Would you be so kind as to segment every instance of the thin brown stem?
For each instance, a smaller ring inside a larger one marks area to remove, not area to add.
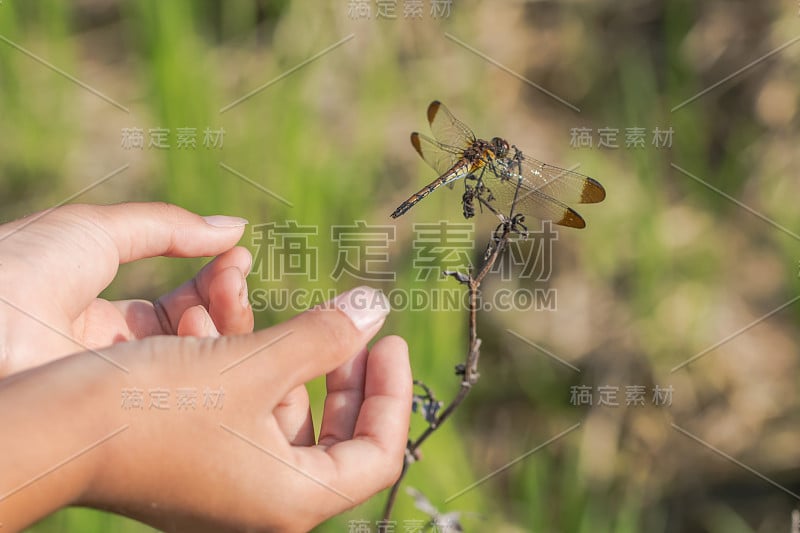
[[[401,474],[390,490],[383,514],[383,520],[379,527],[379,532],[386,533],[400,485],[406,474],[411,463],[418,461],[418,449],[455,411],[459,407],[479,378],[478,365],[480,354],[481,339],[478,338],[477,329],[478,297],[481,283],[491,270],[509,240],[514,225],[503,222],[502,227],[502,233],[493,235],[493,241],[490,245],[490,253],[486,257],[477,274],[465,276],[453,274],[455,278],[468,286],[469,303],[468,336],[469,342],[467,355],[463,364],[463,375],[460,388],[453,399],[435,420],[413,441],[409,441]]]
[[[408,450],[407,450],[400,476],[396,482],[392,486],[389,493],[385,507],[383,519],[385,521],[379,525],[379,533],[386,533],[386,522],[390,519],[391,513],[395,503],[397,495],[399,491],[400,483],[405,476],[409,466],[410,462],[408,455]]]

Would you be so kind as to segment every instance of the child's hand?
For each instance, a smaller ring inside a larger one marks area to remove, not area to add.
[[[230,217],[200,217],[176,206],[158,203],[131,203],[110,206],[70,205],[37,214],[0,226],[0,377],[43,364],[68,354],[98,348],[122,341],[167,334],[192,335],[239,334],[252,331],[253,315],[248,303],[245,277],[250,270],[251,256],[245,248],[233,248],[242,235],[246,221]],[[218,256],[189,281],[152,303],[144,300],[107,301],[96,296],[113,281],[120,264],[155,256],[184,257]]]
[[[213,338],[157,337],[115,345],[97,352],[74,354],[0,382],[0,427],[15,428],[3,438],[9,452],[0,454],[0,520],[9,529],[21,528],[64,505],[81,504],[126,514],[168,531],[305,531],[329,517],[358,504],[395,481],[402,467],[409,422],[412,383],[406,344],[398,336],[381,339],[368,351],[366,344],[380,328],[389,309],[385,298],[366,287],[338,296],[333,305],[313,309],[279,325],[251,334]],[[323,374],[327,377],[327,393],[319,440],[315,439],[304,383]],[[197,391],[196,406],[181,408],[175,403],[179,388]],[[142,408],[123,408],[120,398],[133,389],[144,395]],[[224,392],[221,405],[206,406],[201,395],[205,389]],[[150,391],[168,392],[167,405],[152,408]]]

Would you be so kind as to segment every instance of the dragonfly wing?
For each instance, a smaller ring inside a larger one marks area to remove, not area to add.
[[[411,135],[411,144],[424,161],[430,165],[441,176],[450,170],[458,160],[462,158],[463,150],[452,146],[446,145],[414,131]]]
[[[562,202],[541,192],[531,192],[523,192],[518,198],[515,211],[525,214],[529,214],[541,220],[549,220],[558,225],[576,228],[584,228],[586,225],[585,221],[580,214]]]
[[[435,138],[443,144],[464,149],[472,145],[476,138],[471,129],[453,116],[451,112],[440,101],[434,101],[428,106],[427,115],[431,130]]]
[[[405,213],[441,185],[448,185],[451,189],[453,182],[470,174],[472,167],[463,157],[463,151],[443,144],[418,133],[411,133],[411,142],[415,149],[424,160],[439,173],[439,177],[410,197],[394,210],[390,217],[397,218]]]
[[[522,188],[532,191],[537,191],[566,203],[596,203],[605,200],[606,193],[601,184],[594,179],[573,171],[553,166],[532,158],[523,157],[520,163],[513,159],[506,159],[505,164],[498,167],[508,169],[511,177],[518,175],[520,168],[523,179]]]
[[[538,189],[532,187],[519,178],[498,177],[493,173],[487,172],[482,179],[487,190],[482,192],[480,197],[482,201],[487,203],[498,212],[508,217],[519,213],[542,220],[549,220],[558,225],[576,228],[584,228],[586,224],[583,217],[563,202]]]

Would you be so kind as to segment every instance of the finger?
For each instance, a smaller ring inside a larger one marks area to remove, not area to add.
[[[368,352],[365,346],[356,356],[328,374],[326,378],[327,391],[319,440],[319,445],[328,446],[340,441],[351,439],[358,415],[364,398],[364,384]]]
[[[406,437],[408,433],[412,395],[412,380],[407,343],[400,336],[387,336],[373,346],[368,362],[364,390],[364,402],[360,411],[354,432],[354,439],[365,439],[385,448],[397,452],[398,443],[395,437],[402,436],[401,453],[405,449]]]
[[[247,373],[243,378],[249,385],[263,387],[265,378],[269,381],[277,397],[282,398],[292,389],[316,377],[330,372],[355,356],[378,331],[389,311],[388,299],[379,291],[366,287],[359,287],[338,296],[332,301],[300,314],[285,322],[254,334],[222,338],[220,353],[227,362],[230,372]],[[259,360],[269,360],[270,375],[264,376],[258,365]]]
[[[220,334],[207,311],[203,306],[197,305],[186,310],[180,320],[177,327],[177,335],[182,336],[209,337],[219,337]]]
[[[297,446],[310,446],[315,444],[314,430],[307,389],[302,385],[291,390],[273,410],[273,415],[281,431],[291,444]]]
[[[178,322],[188,308],[201,304],[207,308],[216,327],[222,334],[228,335],[252,332],[254,318],[248,299],[247,285],[245,276],[249,271],[252,259],[250,252],[242,247],[235,247],[220,255],[203,267],[196,276],[154,302],[155,308],[146,314],[127,315],[130,301],[119,301],[114,303],[122,314],[140,322],[129,324],[130,330],[150,332],[149,334],[174,334]]]
[[[241,274],[240,278],[232,279],[233,283],[222,287],[236,295],[239,294],[241,286],[240,280],[249,273],[252,257],[248,249],[240,246],[236,246],[224,252],[202,267],[194,277],[172,291],[160,297],[160,301],[169,312],[181,314],[188,302],[194,302],[189,305],[203,304],[209,306],[211,287],[219,277],[227,271],[238,270]]]
[[[237,217],[213,216],[203,217],[174,205],[162,203],[127,203],[108,206],[82,206],[92,209],[87,214],[102,226],[117,247],[119,254],[119,263],[125,263],[143,258],[160,256],[177,257],[200,257],[217,255],[233,247],[242,235],[247,221]]]
[[[254,322],[253,312],[250,305],[246,278],[242,271],[234,267],[230,267],[222,272],[209,283],[207,298],[208,302],[208,309],[212,319],[222,333],[228,335],[233,334],[248,333],[253,330]]]
[[[359,412],[352,439],[337,443],[327,448],[321,446],[312,448],[295,449],[298,467],[305,471],[318,473],[333,491],[321,485],[303,487],[315,491],[333,507],[342,510],[368,498],[375,493],[391,485],[398,477],[402,468],[408,433],[412,393],[412,383],[407,344],[399,337],[391,336],[382,339],[375,344],[368,355],[363,403]],[[350,501],[342,498],[344,493]]]

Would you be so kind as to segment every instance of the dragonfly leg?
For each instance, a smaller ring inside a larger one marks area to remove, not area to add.
[[[510,230],[521,235],[525,240],[528,236],[528,227],[524,224],[525,218],[524,214],[518,213],[510,220]]]
[[[462,196],[462,203],[463,215],[466,220],[475,216],[474,200],[476,196],[476,191],[475,187],[468,185],[465,178],[465,191]]]
[[[516,212],[517,203],[519,199],[519,195],[523,180],[522,166],[523,156],[522,152],[514,145],[511,146],[515,153],[511,157],[512,166],[516,166],[516,172],[511,172],[508,178],[516,177],[516,183],[513,200],[510,209],[509,216],[513,221],[518,214]]]
[[[486,207],[486,208],[501,220],[501,223],[505,223],[508,219],[503,213],[498,210],[485,198],[481,195],[477,195],[476,198],[482,206]]]
[[[478,199],[481,210],[484,206],[491,212],[497,216],[502,220],[506,218],[496,207],[491,204],[496,200],[490,188],[485,185],[483,178],[487,169],[487,166],[482,167],[479,175],[475,176],[476,184],[474,188],[475,193],[474,198]],[[487,164],[491,166],[492,162]]]

